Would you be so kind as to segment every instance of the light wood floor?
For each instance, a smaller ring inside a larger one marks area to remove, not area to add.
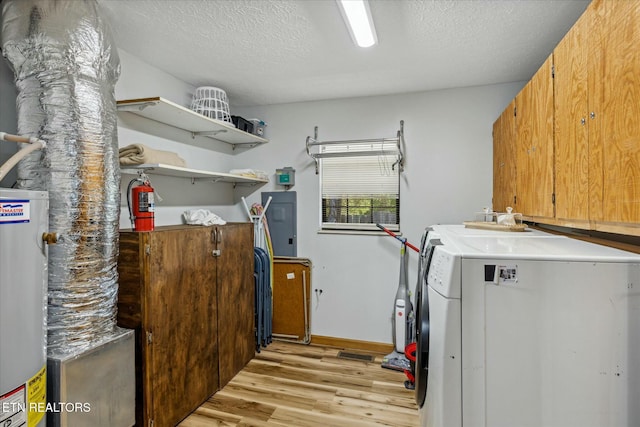
[[[414,398],[414,392],[403,387],[405,378],[403,373],[381,368],[382,355],[377,354],[374,362],[337,358],[339,349],[282,342],[274,342],[265,348],[230,382],[181,423],[180,427],[239,426],[296,426],[390,426],[397,427],[418,425],[418,413]],[[359,350],[347,351],[360,354],[372,354]]]

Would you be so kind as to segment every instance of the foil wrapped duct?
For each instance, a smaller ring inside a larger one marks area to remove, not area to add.
[[[101,16],[98,4],[93,0],[2,0],[2,52],[14,72],[17,91],[18,134],[41,138],[47,142],[46,149],[25,158],[18,167],[18,187],[31,190],[48,190],[50,199],[49,230],[58,233],[60,241],[49,249],[48,303],[48,355],[77,353],[112,335],[116,329],[117,267],[120,198],[116,108],[114,88],[120,73],[120,61],[107,24]]]

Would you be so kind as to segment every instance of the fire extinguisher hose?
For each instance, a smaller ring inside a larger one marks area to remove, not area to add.
[[[127,204],[132,228],[135,228],[134,223],[135,219],[135,215],[133,213],[131,202],[131,190],[134,184],[134,183],[139,182],[143,184],[146,183],[144,179],[140,177],[133,179],[129,182],[127,189]]]

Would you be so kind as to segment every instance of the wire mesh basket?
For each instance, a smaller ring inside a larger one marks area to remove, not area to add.
[[[225,91],[215,87],[206,86],[202,87],[198,87],[194,94],[190,109],[212,119],[219,120],[231,123],[231,119],[228,100],[227,96]]]

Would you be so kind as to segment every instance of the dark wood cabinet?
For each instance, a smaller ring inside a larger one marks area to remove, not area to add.
[[[154,232],[140,232],[124,231],[120,232],[118,325],[136,330],[136,425],[141,426],[174,426],[213,394],[230,379],[253,357],[253,226],[249,222],[212,227],[198,226],[176,226],[158,227]]]

